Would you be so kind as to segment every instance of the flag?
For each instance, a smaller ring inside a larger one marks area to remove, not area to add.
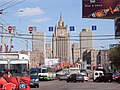
[[[5,46],[5,52],[8,52],[8,45],[4,44]]]

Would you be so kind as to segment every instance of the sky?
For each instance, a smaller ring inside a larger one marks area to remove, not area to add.
[[[37,27],[37,31],[40,32],[44,32],[46,36],[47,36],[51,36],[52,39],[52,35],[55,32],[49,32],[48,28],[52,26],[53,27],[58,24],[60,13],[62,13],[62,18],[64,22],[64,24],[68,26],[68,31],[70,26],[74,26],[75,27],[75,31],[73,31],[69,32],[71,36],[80,36],[79,35],[83,28],[90,28],[90,30],[92,26],[95,25],[97,26],[97,30],[93,32],[95,36],[100,35],[114,35],[115,31],[114,33],[114,19],[96,19],[82,18],[82,0],[0,0],[0,9],[3,9],[3,13],[1,14],[0,15],[0,23],[3,24],[6,29],[9,25],[14,26],[16,26],[17,33],[26,34],[30,35],[29,34],[28,28],[31,26],[33,26]],[[101,40],[94,40],[94,48],[101,49],[101,46],[105,47],[104,49],[109,47],[109,44],[115,44],[119,42],[116,39],[115,41],[114,36],[112,37],[98,37],[99,39],[108,38],[112,38],[113,39]],[[13,46],[14,46],[12,50],[14,51],[21,50],[26,50],[26,43],[25,39],[13,38],[12,41]],[[32,41],[28,40],[28,50],[30,50],[32,49],[31,42]],[[6,37],[5,40],[6,45],[8,43],[9,45],[9,38]],[[80,43],[77,41],[72,41],[71,43]],[[74,37],[74,40],[75,39],[79,39],[79,37]],[[46,37],[46,42],[48,38]],[[51,43],[51,41],[48,42]]]

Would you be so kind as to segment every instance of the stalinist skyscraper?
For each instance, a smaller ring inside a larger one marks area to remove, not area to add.
[[[52,46],[53,52],[52,50],[53,58],[59,58],[62,63],[62,61],[66,61],[70,60],[70,36],[67,28],[67,24],[65,27],[64,25],[64,20],[63,22],[62,17],[60,14],[60,20],[59,18],[58,27],[56,24],[55,28],[52,40],[52,44],[53,42]]]

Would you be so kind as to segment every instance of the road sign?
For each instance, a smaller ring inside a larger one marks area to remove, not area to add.
[[[70,26],[70,31],[75,31],[75,30],[74,26]]]
[[[29,27],[29,30],[30,32],[33,31],[33,27]]]
[[[8,30],[11,31],[12,30],[12,26],[8,26]]]
[[[53,31],[53,27],[49,27],[49,31]]]
[[[95,24],[93,27],[92,25],[92,30],[97,30],[97,26]]]

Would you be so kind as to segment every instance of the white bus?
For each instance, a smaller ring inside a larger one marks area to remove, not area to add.
[[[2,87],[0,87],[0,90],[4,89],[2,88],[7,88],[4,86],[8,85],[12,85],[11,84],[15,86],[15,88],[14,86],[15,90],[21,90],[19,89],[24,90],[22,89],[27,90],[31,89],[30,88],[30,83],[29,68],[29,59],[26,59],[29,57],[25,57],[28,55],[25,55],[17,53],[0,53],[0,82],[2,83],[0,83]],[[16,83],[17,82],[19,83]]]
[[[56,77],[56,72],[54,68],[39,68],[38,71],[38,73],[40,80],[54,80]]]

